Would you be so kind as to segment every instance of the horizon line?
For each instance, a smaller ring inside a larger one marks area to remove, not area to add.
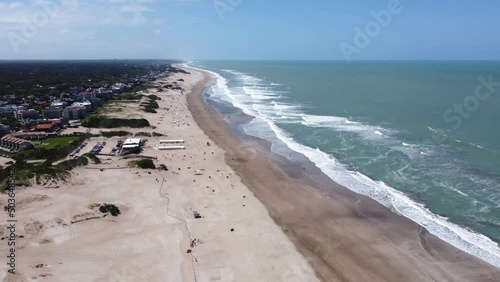
[[[444,61],[455,62],[500,62],[500,59],[360,59],[349,62],[343,59],[176,59],[154,58],[93,58],[79,59],[76,58],[72,59],[0,59],[0,62],[16,62],[39,61],[43,61],[47,62],[52,61],[174,61],[181,62],[204,61],[271,61],[301,61],[308,62],[306,61],[325,62],[343,62],[347,63],[366,62],[395,62],[399,61],[414,62],[440,62]]]

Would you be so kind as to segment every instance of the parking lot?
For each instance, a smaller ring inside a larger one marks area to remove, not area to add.
[[[88,144],[88,142],[86,141],[84,142],[76,149],[69,154],[70,157],[73,157],[80,154],[80,153]]]
[[[107,155],[114,156],[118,155],[121,149],[121,145],[123,144],[123,138],[116,137],[110,138],[98,137],[94,137],[89,139],[71,153],[70,153],[69,157],[75,157],[80,156],[86,153],[97,155]]]
[[[107,142],[105,141],[100,142],[98,141],[93,147],[90,151],[89,153],[96,155],[96,154],[100,154],[104,147],[106,146]]]

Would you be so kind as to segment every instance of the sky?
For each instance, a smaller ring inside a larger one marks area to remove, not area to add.
[[[307,1],[301,0],[0,0],[0,59],[170,59],[193,60],[438,60],[500,60],[500,1],[492,0],[311,0]]]

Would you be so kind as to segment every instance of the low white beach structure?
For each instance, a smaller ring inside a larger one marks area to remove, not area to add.
[[[178,144],[184,144],[185,142],[185,140],[160,140],[159,143],[161,145]]]
[[[185,144],[185,140],[161,140],[159,141],[158,150],[183,150],[185,149],[184,142]]]
[[[185,146],[181,146],[177,145],[178,146],[159,146],[158,149],[161,150],[184,150],[185,148]]]
[[[131,149],[135,148],[140,147],[141,141],[141,139],[137,138],[129,138],[123,143],[122,148],[125,149]]]

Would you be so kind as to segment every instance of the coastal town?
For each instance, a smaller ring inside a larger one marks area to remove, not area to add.
[[[5,95],[0,102],[0,118],[2,122],[0,126],[0,151],[12,153],[34,148],[33,141],[43,140],[64,135],[67,128],[79,128],[82,124],[82,120],[90,114],[94,113],[108,101],[119,98],[121,94],[140,87],[148,83],[168,76],[170,68],[163,72],[153,72],[147,75],[132,78],[128,80],[110,85],[93,84],[87,88],[80,86],[71,87],[58,95],[49,93],[42,96],[36,96],[30,95],[24,98],[13,95]],[[182,89],[175,83],[168,87],[176,91]],[[54,86],[47,89],[55,90]]]

